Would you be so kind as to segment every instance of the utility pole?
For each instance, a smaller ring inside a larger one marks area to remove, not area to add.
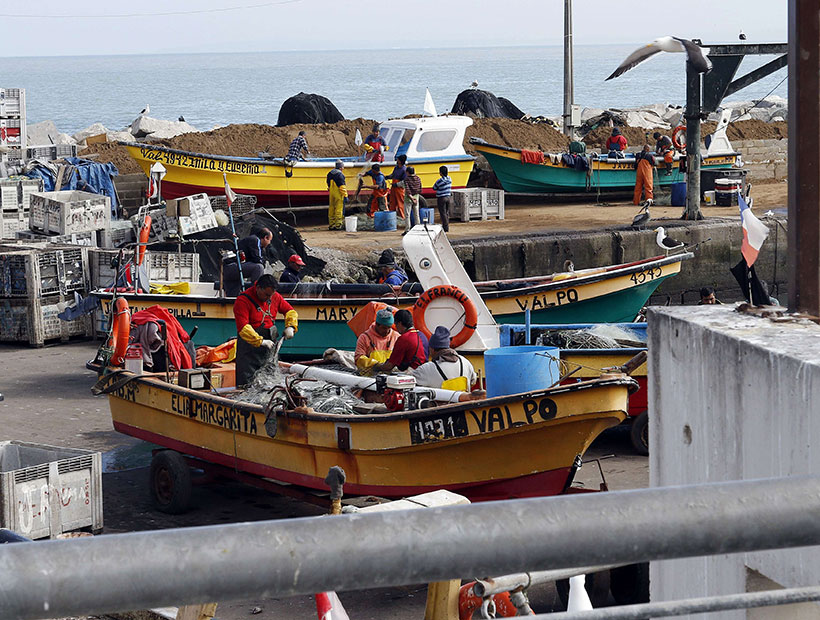
[[[573,72],[573,53],[572,30],[572,0],[564,0],[564,94],[563,117],[563,133],[571,138],[573,137],[572,112],[574,95]]]
[[[820,146],[815,138],[820,132],[820,8],[816,0],[788,0],[788,109],[789,131],[788,158],[788,302],[789,310],[805,312],[815,316],[820,315],[820,224]]]
[[[685,112],[686,128],[687,197],[683,220],[702,220],[703,216],[700,210],[701,192],[700,164],[701,160],[700,146],[701,142],[701,74],[697,72],[687,60],[686,65],[686,91],[687,95]]]

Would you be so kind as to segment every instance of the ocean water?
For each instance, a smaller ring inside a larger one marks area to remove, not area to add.
[[[201,130],[232,123],[275,123],[283,100],[301,91],[327,96],[346,118],[366,117],[381,120],[422,111],[426,86],[430,89],[439,112],[449,111],[457,94],[477,79],[479,87],[509,99],[525,112],[535,115],[560,115],[563,97],[563,52],[560,46],[540,47],[476,48],[364,51],[345,51],[14,58],[3,59],[2,87],[26,87],[28,123],[52,119],[61,131],[71,134],[97,121],[112,129],[123,129],[148,103],[153,117],[172,119],[181,116]],[[630,107],[654,103],[685,104],[685,63],[683,54],[660,54],[615,80],[604,80],[636,46],[605,45],[575,47],[575,103],[591,108]],[[763,97],[785,77],[785,68],[735,95],[732,100],[749,100]],[[772,59],[764,56],[747,59],[741,66],[739,75]],[[785,81],[773,93],[787,97]]]

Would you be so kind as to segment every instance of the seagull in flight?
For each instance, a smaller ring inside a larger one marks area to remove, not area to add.
[[[632,225],[631,223],[632,228],[645,228],[651,218],[649,208],[653,203],[652,199],[649,199],[644,202],[639,213],[633,218]]]
[[[684,247],[684,243],[678,241],[667,236],[664,227],[659,227],[654,230],[656,233],[656,242],[659,247],[665,251],[666,255],[668,255],[669,251],[679,249]]]
[[[710,48],[702,48],[691,40],[668,36],[656,39],[651,43],[631,53],[606,80],[610,80],[621,75],[659,52],[686,53],[687,59],[698,73],[708,73],[712,67],[712,63],[707,57]]]
[[[150,106],[147,104],[144,109],[140,112],[140,115],[146,115],[150,114]]]

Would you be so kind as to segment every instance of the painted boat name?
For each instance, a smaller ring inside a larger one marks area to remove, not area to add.
[[[536,310],[576,302],[580,299],[577,290],[572,288],[564,290],[555,291],[555,301],[548,301],[548,294],[544,294],[539,296],[535,296],[531,298],[515,298],[516,303],[522,311],[529,309]]]
[[[172,165],[202,170],[243,174],[260,174],[263,166],[253,163],[218,160],[192,156],[187,154],[175,153],[168,153],[151,149],[141,148],[140,153],[143,158],[154,161],[160,161]]]
[[[524,400],[521,404],[526,421],[514,419],[513,412],[508,404],[479,410],[470,410],[449,414],[428,416],[411,420],[410,427],[411,443],[418,444],[465,436],[469,435],[468,422],[468,414],[480,433],[488,433],[527,425],[540,421],[549,421],[557,416],[557,406],[551,398]]]

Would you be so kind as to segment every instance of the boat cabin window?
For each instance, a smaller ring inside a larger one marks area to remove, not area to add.
[[[398,150],[401,142],[402,137],[405,132],[404,128],[390,128],[386,129],[381,129],[380,134],[387,144],[387,151],[385,154],[386,158],[392,159],[399,154]]]
[[[457,134],[456,130],[447,129],[449,130],[436,130],[423,132],[418,142],[417,149],[420,152],[427,152],[445,150],[450,146]]]
[[[396,157],[402,154],[406,154],[407,151],[415,133],[415,129],[404,129],[399,145],[395,152]]]

